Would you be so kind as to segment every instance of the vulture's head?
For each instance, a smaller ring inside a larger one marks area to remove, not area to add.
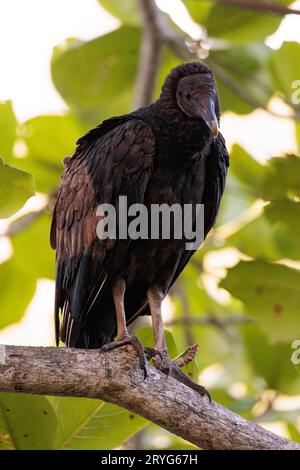
[[[216,138],[218,134],[219,121],[220,117],[219,102],[214,76],[209,68],[201,62],[191,62],[180,65],[173,69],[166,79],[162,89],[162,93],[161,98],[168,97],[177,108],[187,116],[194,119],[201,119],[209,129],[213,137]]]

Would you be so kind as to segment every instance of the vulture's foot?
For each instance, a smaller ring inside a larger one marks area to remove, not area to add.
[[[154,359],[154,363],[156,368],[167,375],[172,377],[176,379],[185,385],[192,389],[196,391],[202,396],[207,396],[211,404],[211,397],[208,391],[202,386],[194,382],[180,370],[180,364],[178,362],[171,360],[167,354],[163,352],[162,356],[162,360],[159,358]],[[186,365],[186,363],[181,363],[181,366]]]
[[[199,348],[198,344],[194,344],[181,354],[179,358],[175,360],[175,362],[180,368],[185,366],[191,362],[192,362],[195,357],[197,353]],[[158,349],[149,347],[145,347],[145,353],[148,360],[156,358],[157,359],[163,360],[163,356],[162,354]]]
[[[101,348],[101,352],[106,352],[121,346],[130,344],[133,348],[138,356],[140,368],[143,370],[144,374],[144,379],[146,379],[148,374],[147,373],[147,367],[146,365],[147,363],[145,355],[144,347],[137,337],[135,336],[124,335],[124,336],[119,337],[116,341],[108,343]]]
[[[161,352],[158,349],[150,347],[146,347],[144,348],[146,356],[148,360],[156,358],[160,358],[158,359],[163,360],[163,356]]]

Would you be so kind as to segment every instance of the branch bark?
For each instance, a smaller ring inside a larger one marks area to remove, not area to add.
[[[140,50],[140,55],[133,100],[132,107],[134,109],[147,105],[151,102],[154,90],[156,77],[158,70],[161,50],[163,45],[166,44],[181,58],[189,58],[190,54],[185,44],[184,39],[174,33],[169,27],[162,13],[158,8],[154,0],[139,0],[140,10],[143,26],[143,32]]]
[[[135,354],[129,345],[106,353],[101,353],[97,350],[83,350],[34,347],[5,346],[0,367],[0,391],[48,395],[86,397],[98,399],[117,404],[143,416],[153,422],[204,449],[245,449],[300,450],[300,445],[294,442],[278,436],[239,416],[215,402],[211,404],[192,390],[170,377],[166,376],[149,365],[148,370],[148,378],[144,380]]]

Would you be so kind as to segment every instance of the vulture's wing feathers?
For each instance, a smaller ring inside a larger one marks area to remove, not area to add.
[[[219,133],[215,141],[211,145],[210,153],[205,158],[205,179],[204,190],[201,203],[204,204],[204,239],[213,226],[215,222],[224,190],[225,186],[227,171],[229,164],[229,155],[226,148],[225,141],[221,133]],[[181,259],[171,284],[172,285],[176,280],[188,262],[194,251],[185,251]]]
[[[229,164],[229,156],[224,139],[221,133],[219,133],[215,141],[212,143],[210,153],[206,158],[205,179],[205,185],[202,202],[204,205],[204,236],[206,237],[208,233],[213,226],[215,222],[224,190],[225,189],[226,177]]]
[[[56,249],[56,291],[55,310],[56,340],[60,338],[69,346],[78,345],[78,336],[93,305],[105,289],[116,265],[118,265],[128,247],[130,240],[98,240],[95,230],[100,217],[96,215],[97,206],[106,202],[115,206],[120,195],[126,195],[128,204],[142,203],[147,185],[152,172],[153,160],[155,152],[155,140],[151,127],[140,119],[122,117],[108,120],[79,140],[77,149],[72,157],[65,159],[65,167],[55,209],[51,231],[51,246]],[[62,321],[60,321],[60,312],[62,312]]]

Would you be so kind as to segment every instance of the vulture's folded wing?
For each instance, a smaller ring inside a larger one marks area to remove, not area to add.
[[[217,139],[213,142],[209,153],[205,158],[205,181],[203,195],[201,203],[204,204],[204,239],[213,226],[215,222],[224,190],[225,186],[227,171],[229,164],[229,156],[226,148],[225,141],[221,133],[219,133]],[[186,250],[183,255],[170,285],[174,283],[188,262],[194,252]]]
[[[81,326],[87,317],[93,305],[107,286],[115,266],[119,265],[129,245],[130,240],[101,240],[97,237],[96,229],[99,218],[96,213],[98,205],[108,203],[118,207],[119,195],[127,196],[128,205],[143,202],[144,195],[152,170],[155,151],[155,139],[150,126],[140,119],[116,119],[109,120],[79,140],[77,149],[71,158],[67,158],[53,218],[51,233],[51,246],[56,249],[56,288],[55,311],[56,339],[61,338],[67,345],[74,345]],[[60,322],[60,311],[63,315]]]

